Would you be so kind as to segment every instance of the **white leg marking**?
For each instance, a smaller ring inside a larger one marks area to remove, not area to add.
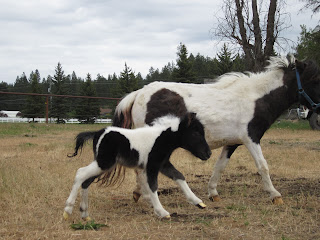
[[[188,201],[189,202],[194,205],[200,205],[198,204],[203,203],[202,200],[197,197],[192,191],[189,187],[185,180],[181,180],[179,179],[175,181],[179,186],[185,195]]]
[[[89,217],[88,210],[88,188],[84,189],[82,189],[81,192],[81,199],[80,206],[81,216],[83,219],[88,220],[88,215]]]
[[[227,151],[227,146],[224,146],[220,155],[214,167],[213,173],[209,181],[208,188],[208,194],[209,198],[216,196],[218,196],[217,187],[219,181],[222,173],[223,173],[226,166],[230,159],[231,158],[227,158],[228,150]]]
[[[85,167],[78,169],[76,175],[72,189],[68,198],[66,202],[65,212],[64,217],[66,218],[67,214],[71,214],[73,209],[74,204],[77,196],[78,190],[81,186],[82,183],[89,178],[102,174],[103,172],[99,166],[98,165],[96,161],[93,161],[92,163]]]
[[[141,187],[142,192],[144,197],[147,196],[149,196],[150,201],[154,209],[155,214],[160,217],[163,218],[169,218],[170,216],[169,212],[166,211],[163,207],[158,197],[157,191],[153,192],[152,192],[147,181],[146,171],[144,171],[139,174]]]
[[[258,144],[254,143],[250,143],[245,145],[247,146],[247,147],[253,157],[255,161],[255,163],[258,169],[258,171],[262,178],[263,184],[265,190],[270,193],[271,200],[272,199],[276,197],[281,197],[281,195],[274,187],[270,178],[268,165],[262,153],[261,146]]]

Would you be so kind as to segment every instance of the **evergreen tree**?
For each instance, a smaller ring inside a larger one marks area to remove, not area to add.
[[[184,44],[180,43],[180,44],[177,49],[178,49],[177,54],[178,57],[177,62],[177,66],[173,73],[173,80],[177,82],[182,82],[187,83],[194,82],[195,80],[195,75],[193,71],[192,70],[192,64],[190,60],[188,58],[188,52],[186,47]]]
[[[172,81],[172,76],[174,68],[174,64],[169,62],[167,62],[169,63],[162,68],[162,69],[159,77],[161,81],[165,81],[169,82]]]
[[[4,94],[0,94],[0,111],[3,110],[9,110],[9,106],[7,101],[9,94],[8,96]],[[8,92],[8,85],[7,83],[2,81],[0,84],[0,91],[4,92]]]
[[[246,71],[245,61],[244,56],[240,56],[238,53],[234,58],[232,66],[232,71],[238,72],[242,72]]]
[[[297,53],[297,57],[300,59],[304,59],[315,60],[318,64],[319,66],[320,62],[320,54],[319,50],[320,46],[320,27],[318,26],[313,30],[309,29],[308,31],[305,25],[301,26],[301,31],[298,45],[296,49]]]
[[[110,97],[111,95],[111,91],[108,80],[103,76],[99,74],[98,73],[96,80],[95,79],[95,84],[96,88],[97,96],[102,97]]]
[[[20,76],[17,76],[15,83],[14,83],[12,91],[15,92],[20,92],[25,93],[29,92],[30,88],[30,84],[27,78],[25,73],[23,72],[24,73]],[[22,95],[10,95],[12,96],[8,96],[7,101],[8,99],[11,103],[10,104],[10,110],[17,110],[21,111],[24,107],[26,100],[26,96]]]
[[[32,118],[33,123],[36,117],[43,117],[44,115],[45,102],[42,96],[31,96],[27,96],[26,104],[24,108],[21,112],[23,117]],[[40,75],[37,69],[36,71],[31,73],[29,83],[30,81],[30,92],[33,93],[41,94],[42,92],[42,87],[40,83]]]
[[[100,114],[100,108],[99,99],[84,98],[79,101],[79,104],[76,109],[76,118],[78,118],[80,122],[89,123],[94,123],[94,119],[98,117]],[[82,83],[81,88],[81,96],[97,97],[96,89],[92,81],[90,74],[88,72],[85,82]]]
[[[134,73],[131,68],[128,67],[126,63],[125,64],[125,69],[120,74],[120,76],[118,82],[118,91],[119,97],[123,97],[124,95],[129,93],[138,89],[138,81]]]
[[[222,49],[221,49],[220,53],[217,54],[218,60],[218,67],[219,75],[221,75],[228,72],[232,71],[233,67],[233,58],[231,53],[228,49],[227,45],[225,44],[224,44]]]
[[[68,94],[67,85],[66,87],[67,78],[65,75],[61,65],[60,62],[59,62],[55,70],[55,74],[53,78],[52,79],[53,86],[52,87],[52,93],[58,95],[66,95]],[[68,103],[66,98],[62,97],[53,97],[52,101],[51,112],[51,117],[53,117],[57,118],[57,123],[59,123],[64,120],[62,119],[67,117],[67,113],[69,109],[67,103]]]

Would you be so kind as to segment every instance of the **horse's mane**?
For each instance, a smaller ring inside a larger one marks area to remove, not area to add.
[[[294,66],[295,62],[295,59],[293,55],[291,55],[287,57],[280,56],[282,57],[271,57],[268,61],[269,64],[265,67],[265,70],[257,73],[251,72],[248,71],[243,73],[239,72],[232,72],[224,74],[216,79],[215,83],[212,84],[216,84],[218,89],[220,84],[222,88],[226,88],[232,85],[238,81],[241,80],[241,81],[246,80],[250,80],[254,77],[258,77],[259,75],[263,76],[262,75],[267,73],[273,71],[283,70],[289,67]]]

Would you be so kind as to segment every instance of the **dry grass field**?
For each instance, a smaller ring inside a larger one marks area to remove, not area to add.
[[[261,144],[265,157],[268,161],[273,182],[278,191],[282,193],[285,204],[280,206],[274,206],[268,198],[268,194],[264,191],[253,160],[244,147],[239,147],[233,156],[221,180],[218,190],[222,199],[220,202],[210,202],[207,197],[207,184],[215,162],[221,150],[213,150],[213,156],[206,162],[196,159],[182,150],[177,150],[172,157],[173,164],[184,173],[191,188],[207,205],[207,209],[200,209],[186,202],[182,193],[173,182],[160,175],[159,181],[159,196],[163,205],[172,215],[171,220],[161,220],[155,217],[151,208],[143,200],[136,203],[132,200],[132,191],[135,185],[135,178],[132,170],[128,170],[125,181],[118,189],[100,187],[96,184],[91,185],[89,193],[89,213],[96,223],[103,223],[108,226],[96,230],[85,230],[77,231],[70,228],[71,223],[80,223],[79,201],[77,201],[71,218],[66,222],[62,217],[65,201],[69,194],[77,168],[90,164],[92,157],[91,145],[86,146],[81,156],[70,159],[66,156],[73,151],[75,136],[78,132],[101,128],[101,125],[84,125],[0,124],[0,239],[167,239],[280,239],[284,240],[299,239],[320,239],[320,132],[308,130],[278,129],[270,129],[265,135]]]

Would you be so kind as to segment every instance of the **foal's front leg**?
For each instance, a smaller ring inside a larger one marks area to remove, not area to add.
[[[141,188],[143,195],[148,195],[151,203],[154,209],[155,214],[161,218],[170,218],[170,214],[163,207],[158,197],[157,189],[158,187],[157,178],[159,173],[155,170],[149,169],[151,170],[145,170],[141,172],[140,181]]]
[[[161,173],[173,180],[175,181],[185,195],[188,201],[189,202],[194,205],[202,209],[207,207],[206,206],[201,199],[196,196],[192,191],[188,185],[183,174],[176,169],[169,160],[169,156],[168,159],[161,169]]]

